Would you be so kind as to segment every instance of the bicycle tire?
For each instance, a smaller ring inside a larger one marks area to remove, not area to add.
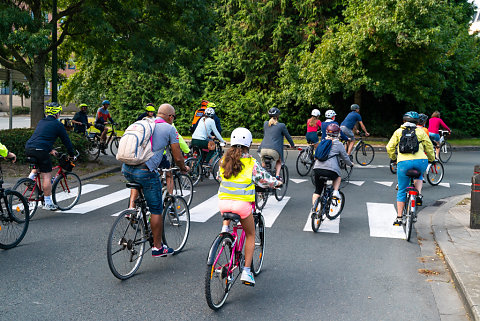
[[[56,177],[53,183],[52,188],[52,200],[55,205],[57,205],[60,210],[64,211],[70,209],[77,204],[81,196],[82,184],[80,179],[77,174],[70,172],[63,172],[61,175]]]
[[[440,161],[443,163],[447,163],[450,159],[453,153],[452,147],[450,143],[448,142],[443,142],[440,147],[439,156]]]
[[[100,144],[98,136],[93,137],[95,138],[88,138],[89,141],[87,149],[88,158],[90,161],[94,161],[95,160],[99,157],[100,151]]]
[[[321,201],[322,197],[321,196],[316,199],[316,200],[313,207],[311,217],[311,224],[313,232],[317,233],[323,221],[322,215],[321,212]]]
[[[251,270],[256,277],[260,273],[263,266],[265,247],[265,223],[263,215],[259,212],[254,214],[255,226],[255,245],[252,262]]]
[[[396,174],[397,172],[397,163],[395,162],[390,162],[390,163],[389,167],[392,174]]]
[[[307,149],[303,149],[299,154],[296,161],[296,167],[297,171],[300,176],[306,176],[311,170],[313,166],[313,161],[309,160],[309,150]]]
[[[172,196],[171,198],[165,201],[163,212],[163,234],[162,236],[164,244],[174,249],[174,254],[179,253],[184,247],[188,239],[190,228],[190,212],[187,203],[182,197]]]
[[[362,166],[366,166],[370,164],[373,160],[374,158],[375,152],[373,148],[370,144],[363,144],[357,148],[355,153],[355,157],[358,164]]]
[[[444,167],[441,161],[434,161],[429,167],[427,174],[427,180],[432,186],[436,186],[443,180],[444,174]]]
[[[121,137],[119,137],[117,136],[113,138],[110,144],[110,151],[113,156],[117,156],[116,155],[118,151],[118,148]]]
[[[337,200],[333,199],[333,196],[330,196],[328,200],[328,210],[325,212],[327,217],[331,220],[333,220],[337,218],[342,212],[345,204],[345,197],[344,193],[340,190],[339,189],[340,199]],[[333,207],[332,204],[336,204]]]
[[[173,195],[182,197],[186,202],[188,206],[190,206],[192,202],[193,196],[193,182],[191,178],[188,174],[180,173],[176,173],[174,176],[174,186]]]
[[[24,238],[28,229],[30,217],[28,207],[28,202],[22,194],[16,191],[10,190],[5,190],[3,201],[6,201],[5,208],[1,204],[2,210],[0,214],[0,249],[10,249],[17,246]]]
[[[201,168],[199,159],[195,157],[190,157],[185,161],[185,165],[189,167],[190,169],[188,174],[189,174],[192,179],[193,185],[194,186],[196,186],[199,182],[201,178],[202,170]]]
[[[279,201],[281,201],[284,197],[287,191],[289,178],[288,167],[284,164],[282,164],[282,166],[280,170],[280,176],[282,180],[283,184],[280,188],[276,188],[275,191],[275,198]]]
[[[223,306],[228,296],[231,286],[231,282],[233,283],[235,279],[231,273],[229,275],[228,268],[232,254],[233,238],[230,233],[222,233],[215,239],[210,248],[209,255],[207,262],[205,277],[205,295],[208,306],[213,310],[218,310]]]
[[[24,196],[28,203],[29,209],[29,218],[32,219],[38,207],[38,203],[40,202],[39,193],[39,188],[35,181],[28,178],[22,178],[16,182],[12,189],[13,190],[19,192],[23,196]]]
[[[110,270],[114,276],[121,280],[125,280],[133,276],[141,265],[145,251],[145,244],[146,240],[145,227],[142,218],[137,218],[137,210],[128,209],[121,212],[115,221],[110,231],[107,246],[107,259]]]
[[[220,164],[220,158],[217,158],[213,164],[212,167],[212,174],[216,182],[220,184],[219,174]]]
[[[348,185],[353,168],[352,166],[347,166],[345,162],[342,160],[340,160],[341,176],[341,183],[340,188],[344,188],[347,184]]]
[[[410,195],[407,199],[407,203],[405,205],[404,210],[405,218],[404,229],[406,236],[406,241],[409,242],[411,237],[413,226],[413,216],[411,208],[412,197]]]

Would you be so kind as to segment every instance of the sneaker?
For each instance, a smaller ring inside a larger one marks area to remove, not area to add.
[[[106,149],[101,149],[101,153],[105,155],[107,155]]]
[[[332,197],[339,199],[341,198],[339,197],[341,197],[339,192],[338,190],[334,190],[332,194]]]
[[[423,204],[423,196],[419,194],[416,198],[416,205],[418,206],[422,206]]]
[[[242,272],[241,279],[242,283],[246,285],[253,286],[255,285],[255,282],[254,277],[252,272],[248,272],[244,270]]]
[[[174,251],[173,249],[168,247],[165,245],[163,245],[162,248],[159,249],[155,247],[152,247],[152,257],[166,257],[167,255],[171,255],[175,252]]]
[[[58,206],[52,203],[52,204],[45,203],[43,206],[43,209],[52,211],[56,211],[58,208]]]
[[[222,225],[221,233],[230,233],[230,230],[229,226],[226,226]]]
[[[282,177],[278,176],[276,176],[276,179],[279,181],[283,182],[283,181]]]
[[[402,219],[398,217],[397,217],[393,224],[393,226],[401,226],[402,224]]]

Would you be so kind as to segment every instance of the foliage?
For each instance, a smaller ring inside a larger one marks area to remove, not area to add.
[[[30,113],[30,109],[31,108],[27,107],[15,106],[17,107],[13,107],[12,110],[13,115],[21,115],[28,114]]]

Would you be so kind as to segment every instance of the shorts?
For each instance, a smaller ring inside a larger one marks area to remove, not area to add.
[[[314,172],[315,190],[314,194],[320,195],[322,194],[325,181],[319,178],[322,177],[326,177],[332,180],[335,180],[339,175],[335,172],[330,170],[314,168]]]
[[[264,158],[265,156],[269,156],[273,158],[274,162],[278,161],[280,158],[280,157],[277,151],[272,149],[261,149],[260,154],[262,162],[264,162]]]
[[[154,215],[161,215],[163,210],[162,195],[162,187],[160,174],[156,172],[151,172],[144,164],[135,166],[131,166],[123,163],[122,169],[122,173],[127,180],[127,181],[139,183],[142,187],[143,193],[148,206],[150,211]]]
[[[105,126],[104,124],[96,123],[95,123],[94,127],[99,130],[101,131],[99,132],[103,132],[104,128],[105,130]]]
[[[247,218],[253,211],[253,204],[255,203],[251,203],[246,201],[233,200],[223,199],[219,199],[219,204],[218,202],[219,209],[221,213],[229,212],[237,214],[243,219]]]
[[[355,139],[355,137],[352,129],[350,129],[345,126],[341,126],[340,128],[343,133],[352,141],[356,140]]]
[[[414,159],[402,161],[397,163],[397,177],[398,185],[397,198],[397,202],[406,202],[406,190],[410,182],[410,178],[406,174],[409,169],[417,169],[421,173],[420,177],[414,180],[423,180],[423,175],[427,168],[428,164],[428,159]]]
[[[440,136],[439,134],[429,133],[429,138],[433,141],[437,143],[440,141]]]
[[[26,156],[35,157],[37,161],[36,162],[37,168],[40,173],[50,173],[52,170],[52,163],[51,158],[49,152],[44,150],[30,149],[26,149],[25,152]]]
[[[315,132],[307,132],[306,135],[306,139],[308,143],[312,143],[314,144],[318,143],[319,139],[317,133]]]
[[[168,169],[172,166],[171,165],[166,154],[164,154],[162,159],[159,165],[159,168],[166,169]]]

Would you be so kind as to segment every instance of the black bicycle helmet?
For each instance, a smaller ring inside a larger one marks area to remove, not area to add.
[[[361,107],[357,104],[352,104],[351,107],[352,112],[353,111],[361,109],[359,108]]]
[[[419,124],[425,124],[428,119],[428,116],[425,114],[421,113],[420,115],[419,113]]]
[[[268,113],[270,117],[278,117],[281,113],[281,112],[278,108],[274,107],[271,107],[273,108],[269,109]]]

